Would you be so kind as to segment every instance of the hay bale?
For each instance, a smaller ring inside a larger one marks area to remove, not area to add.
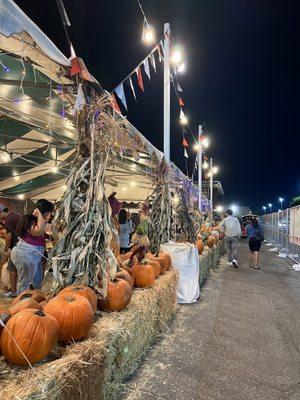
[[[35,365],[34,370],[10,366],[0,357],[0,372],[3,378],[0,383],[0,399],[11,400],[21,399],[34,400],[108,400],[113,399],[117,391],[125,380],[136,370],[140,362],[157,336],[166,329],[167,324],[171,321],[174,316],[176,309],[177,272],[173,270],[160,277],[156,281],[152,288],[134,291],[131,303],[126,310],[116,313],[108,313],[102,312],[94,325],[89,338],[82,342],[71,345],[66,348],[56,348],[56,354],[52,354],[47,360]]]

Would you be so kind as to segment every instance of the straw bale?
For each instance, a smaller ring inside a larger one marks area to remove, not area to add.
[[[162,333],[175,315],[176,307],[177,272],[172,270],[157,279],[152,288],[135,290],[130,304],[126,310],[116,313],[100,312],[87,340],[64,347],[57,347],[48,359],[35,365],[33,371],[29,368],[12,367],[0,356],[0,400],[7,400],[74,400],[108,400],[113,399],[125,380],[135,371],[156,337]]]

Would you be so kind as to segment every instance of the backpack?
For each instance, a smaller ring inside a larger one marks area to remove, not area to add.
[[[258,228],[256,232],[256,237],[255,237],[257,241],[263,242],[265,240],[263,235],[262,231]]]

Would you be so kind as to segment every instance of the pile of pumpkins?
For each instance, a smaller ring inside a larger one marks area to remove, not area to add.
[[[218,228],[216,227],[212,227],[205,225],[201,227],[198,240],[197,239],[196,244],[198,251],[199,255],[201,255],[204,249],[205,245],[209,247],[211,249],[214,245],[218,243],[218,241],[223,239],[224,238],[224,234],[219,232]]]
[[[156,278],[171,267],[171,260],[169,254],[159,253],[157,257],[149,253],[139,262],[135,256],[129,253],[118,260],[120,269],[113,280],[108,283],[107,298],[99,298],[91,288],[80,285],[69,286],[60,291],[57,296],[48,301],[41,290],[26,290],[13,300],[10,307],[6,309],[0,305],[0,319],[6,323],[0,325],[0,352],[8,362],[14,365],[25,366],[36,363],[49,355],[57,343],[68,343],[83,339],[87,336],[92,326],[97,308],[107,311],[118,311],[126,307],[130,303],[133,286],[143,288],[152,286]]]

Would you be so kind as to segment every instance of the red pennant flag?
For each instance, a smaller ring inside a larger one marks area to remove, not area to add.
[[[184,135],[183,134],[183,138],[182,145],[185,147],[189,147],[189,144],[186,139]]]
[[[118,104],[114,93],[111,96],[111,104],[115,111],[119,113],[120,115],[121,113],[121,111]]]
[[[80,73],[81,71],[81,70],[78,58],[76,57],[71,59],[71,76],[73,76]]]
[[[180,106],[184,106],[184,103],[181,97],[179,97],[179,104]]]
[[[144,85],[143,81],[142,72],[140,67],[138,67],[136,71],[137,75],[138,84],[141,90],[144,91]]]

